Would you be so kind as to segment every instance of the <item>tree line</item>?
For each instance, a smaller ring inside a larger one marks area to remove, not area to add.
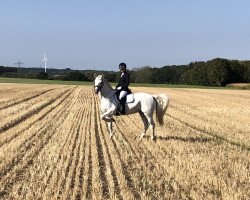
[[[165,66],[161,68],[153,68],[148,66],[131,70],[130,74],[131,78],[131,82],[140,83],[170,84],[190,84],[194,85],[215,86],[225,86],[226,84],[244,82],[242,83],[250,82],[250,61],[246,61],[230,60],[220,58],[216,58],[205,62],[192,62],[188,65],[170,66]]]
[[[250,82],[250,61],[245,61],[231,60],[219,58],[217,58],[204,62],[199,61],[197,62],[192,62],[187,65],[176,65],[166,66],[159,68],[147,66],[137,68],[133,68],[129,70],[131,82],[132,83],[166,84],[186,84],[210,86],[224,86],[229,83]],[[0,76],[7,77],[11,77],[43,79],[51,79],[73,81],[93,81],[95,73],[100,74],[104,74],[105,78],[110,82],[117,82],[120,75],[118,72],[111,71],[89,70],[71,70],[70,68],[62,69],[47,69],[47,73],[45,73],[43,68],[21,68],[0,66]]]

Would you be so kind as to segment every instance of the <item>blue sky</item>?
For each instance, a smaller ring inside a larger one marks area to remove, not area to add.
[[[117,70],[119,62],[126,62],[129,68],[145,66],[160,67],[167,65],[174,65],[187,64],[193,61],[206,61],[213,58],[219,57],[231,59],[250,60],[250,1],[246,0],[184,0],[101,0],[36,0],[0,0],[0,65],[11,66],[20,59],[26,67],[37,67],[42,66],[43,53],[47,54],[48,61],[47,65],[54,68],[91,69]]]

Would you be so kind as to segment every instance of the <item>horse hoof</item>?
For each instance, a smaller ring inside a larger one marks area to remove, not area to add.
[[[156,141],[156,137],[154,136],[152,136],[151,139],[152,141]]]
[[[103,117],[102,119],[107,122],[114,122],[115,120],[113,118],[109,117]]]

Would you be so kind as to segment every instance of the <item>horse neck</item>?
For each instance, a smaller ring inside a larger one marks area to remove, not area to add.
[[[104,84],[101,90],[101,92],[102,96],[106,98],[110,98],[114,93],[114,89],[109,86],[104,80]]]

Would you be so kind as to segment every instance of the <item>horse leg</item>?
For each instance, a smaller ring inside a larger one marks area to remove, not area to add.
[[[150,127],[152,131],[152,133],[151,140],[155,140],[155,123],[153,119],[153,115],[151,114],[145,114],[146,117]]]
[[[103,115],[102,114],[101,119],[107,122],[114,122],[115,121],[111,116],[107,115]]]
[[[101,119],[107,122],[114,122],[115,121],[112,117],[113,113],[113,109],[110,109],[105,112],[101,114]]]
[[[139,112],[139,113],[144,125],[144,130],[141,134],[140,139],[141,141],[144,136],[149,126],[148,121],[146,117],[142,111]]]
[[[113,136],[113,131],[112,122],[107,122],[110,136],[110,140]]]

